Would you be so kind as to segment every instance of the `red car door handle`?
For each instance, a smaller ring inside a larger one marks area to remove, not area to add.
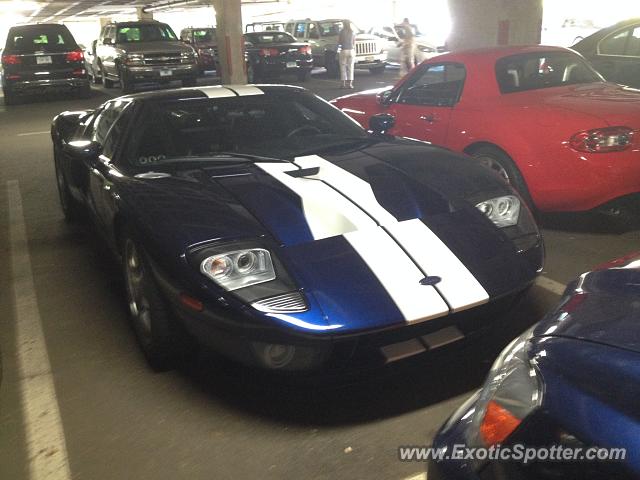
[[[432,114],[428,114],[426,115],[422,115],[419,117],[420,119],[430,123],[434,123],[432,122],[436,121],[436,117]]]

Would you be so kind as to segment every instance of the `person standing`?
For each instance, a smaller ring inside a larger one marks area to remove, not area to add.
[[[402,55],[402,68],[404,74],[410,71],[414,68],[415,52],[415,41],[413,27],[407,18],[404,19],[401,25],[403,34],[402,39],[402,47],[401,51]]]
[[[354,78],[355,56],[355,34],[352,29],[350,21],[344,21],[342,30],[340,32],[338,40],[338,45],[340,49],[339,54],[339,58],[341,81],[342,81],[341,88],[354,88],[353,83]]]

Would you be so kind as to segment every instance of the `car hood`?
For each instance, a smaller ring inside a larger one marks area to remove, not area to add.
[[[640,329],[638,324],[640,315],[640,253],[611,268],[585,273],[567,287],[565,294],[558,308],[546,316],[536,328],[533,335],[542,336],[564,337],[606,345],[640,353]]]
[[[534,279],[540,264],[520,253],[509,238],[473,206],[478,201],[512,192],[488,171],[449,151],[421,144],[399,141],[398,145],[383,143],[335,155],[297,157],[294,163],[260,162],[227,169],[208,168],[174,171],[170,177],[138,180],[144,184],[131,189],[129,208],[136,210],[149,235],[164,245],[165,251],[156,255],[177,259],[195,245],[252,238],[275,253],[297,285],[318,303],[327,322],[342,326],[341,332],[376,328],[439,317],[476,306],[525,286]]]
[[[628,126],[634,128],[640,128],[640,90],[638,90],[612,83],[605,82],[591,84],[554,88],[504,95],[503,97],[507,102],[510,95],[517,105],[537,105],[537,108],[547,111],[556,109],[560,109],[597,118],[611,126]],[[547,117],[546,113],[542,118]]]
[[[127,43],[119,45],[122,49],[129,53],[171,53],[192,52],[192,48],[180,41],[156,41],[152,42],[147,42]]]
[[[380,38],[372,34],[362,33],[358,33],[356,36],[356,41],[367,41],[376,40],[376,41],[380,40]]]

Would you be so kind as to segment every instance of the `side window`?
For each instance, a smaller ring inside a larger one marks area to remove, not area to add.
[[[285,31],[290,34],[294,36],[295,36],[294,25],[293,23],[287,23],[285,27]]]
[[[621,32],[618,32],[611,35],[602,40],[598,46],[598,53],[604,55],[625,55],[625,50],[628,39],[632,29],[628,29]]]
[[[91,139],[100,143],[103,147],[103,154],[108,158],[112,157],[120,132],[116,131],[112,135],[112,128],[124,110],[131,102],[116,101],[108,104],[98,115],[95,119]]]
[[[625,52],[626,55],[636,57],[640,57],[640,26],[636,26],[631,32],[627,42],[627,46]]]
[[[307,23],[302,22],[296,24],[295,29],[294,37],[299,38],[306,38],[307,27]]]
[[[403,89],[398,98],[398,103],[416,105],[424,105],[450,107],[455,105],[458,101],[462,92],[466,73],[464,66],[460,64],[453,64],[448,64],[428,65],[416,71],[408,83]]]
[[[312,23],[309,26],[308,34],[308,38],[313,39],[319,39],[320,37],[316,24]]]

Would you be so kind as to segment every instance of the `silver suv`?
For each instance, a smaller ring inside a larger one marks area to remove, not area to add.
[[[167,83],[174,80],[181,80],[184,86],[195,86],[198,73],[198,68],[196,52],[192,47],[180,41],[169,25],[155,21],[136,21],[132,22],[110,23],[103,27],[96,49],[97,73],[107,88],[112,87],[115,81],[119,81],[123,92],[130,93],[136,83]]]
[[[349,20],[343,19],[316,20],[306,19],[304,20],[292,20],[286,23],[285,30],[299,40],[308,42],[312,49],[314,66],[324,66],[331,76],[337,77],[339,72],[338,54],[338,36],[344,25]],[[356,68],[369,69],[372,74],[383,74],[386,64],[386,56],[384,41],[374,35],[364,33],[351,22],[352,30],[357,33],[356,40]]]

